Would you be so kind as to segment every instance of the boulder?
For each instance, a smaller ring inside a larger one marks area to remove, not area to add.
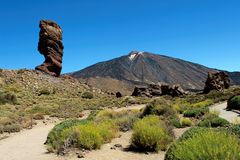
[[[52,21],[48,20],[41,20],[39,25],[40,29],[39,37],[38,50],[45,58],[45,61],[41,65],[36,67],[35,69],[44,72],[53,76],[59,77],[61,73],[62,67],[62,63],[63,51],[64,47],[62,41],[62,31],[59,25],[56,23]]]
[[[136,86],[132,94],[132,96],[151,97],[167,95],[173,96],[173,97],[185,95],[187,93],[178,85],[166,85],[168,84],[161,85],[151,84],[147,86]]]
[[[223,91],[224,89],[228,89],[230,86],[230,81],[229,77],[227,73],[220,71],[222,72],[210,73],[209,71],[208,76],[208,77],[205,83],[204,93],[206,94],[210,92],[212,90]]]
[[[117,92],[116,95],[117,98],[121,98],[122,96],[121,92]]]

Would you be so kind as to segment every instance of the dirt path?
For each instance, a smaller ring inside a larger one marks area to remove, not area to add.
[[[220,117],[225,119],[232,123],[235,123],[236,121],[240,121],[240,116],[239,118],[240,113],[232,111],[228,111],[226,110],[227,104],[227,102],[224,102],[224,103],[213,105],[214,106],[210,107],[210,111],[216,111],[220,113],[219,115]]]
[[[37,123],[39,124],[32,129],[30,130],[25,130],[15,134],[10,135],[7,139],[0,140],[0,159],[3,160],[56,160],[63,159],[67,159],[62,157],[60,158],[53,154],[48,154],[46,153],[46,149],[43,144],[45,141],[47,136],[50,131],[55,125],[57,123],[49,123],[45,124],[41,123]],[[135,106],[131,106],[117,109],[115,109],[119,111],[121,110],[136,109],[140,109],[146,106],[144,105],[133,105]],[[84,119],[89,115],[89,111],[85,111],[84,113],[84,117],[81,118]]]
[[[46,139],[48,133],[54,126],[54,124],[50,124],[46,125],[42,124],[37,126],[30,130],[25,130],[15,135],[13,135],[6,139],[0,141],[0,150],[1,160],[28,160],[26,159],[42,160],[49,159],[54,160],[56,156],[52,155],[45,154],[46,150],[43,144]]]

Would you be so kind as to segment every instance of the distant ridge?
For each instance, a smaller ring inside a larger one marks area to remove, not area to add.
[[[110,79],[114,79],[119,81],[124,82],[131,86],[143,84],[155,83],[180,84],[184,88],[190,90],[202,90],[204,87],[204,83],[207,77],[208,72],[216,72],[220,70],[214,69],[195,63],[190,62],[183,60],[162,55],[155,54],[147,52],[132,51],[127,55],[107,61],[98,63],[76,72],[70,73],[71,76],[85,80],[90,80],[92,83],[96,77],[99,82],[99,76],[103,81],[105,77],[109,79],[104,83],[108,83]],[[231,83],[236,85],[240,84],[240,72],[228,72],[226,71],[229,75],[231,79]],[[118,86],[115,82],[115,86],[110,86],[107,88],[113,88],[113,90],[117,90]],[[97,88],[105,89],[101,85]],[[97,82],[94,83],[97,85]]]

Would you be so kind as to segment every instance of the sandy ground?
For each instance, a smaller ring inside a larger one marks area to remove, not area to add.
[[[41,122],[37,122],[39,123],[31,129],[29,130],[24,130],[18,133],[8,135],[8,138],[7,138],[0,140],[0,160],[51,160],[68,159],[70,158],[63,157],[59,157],[53,154],[47,154],[46,152],[46,148],[44,147],[44,143],[48,134],[53,127],[58,123],[54,121],[45,124]],[[146,106],[144,105],[135,105],[133,106],[125,107],[122,109],[117,109],[119,110],[136,109],[140,109]],[[89,115],[90,111],[85,111],[83,112],[84,116],[80,119],[85,119]]]
[[[9,137],[0,141],[0,159],[3,160],[78,160],[77,155],[73,155],[68,157],[62,157],[51,154],[46,153],[46,150],[43,144],[45,142],[47,135],[57,122],[50,122],[46,124],[41,122],[31,130],[24,130],[19,133],[10,135]],[[85,158],[82,160],[163,160],[165,152],[153,153],[146,154],[144,153],[137,153],[125,151],[121,148],[111,149],[115,144],[121,144],[123,148],[126,148],[129,144],[132,132],[128,132],[124,133],[121,133],[121,137],[113,139],[111,143],[105,144],[102,146],[100,150],[96,150],[85,154]],[[220,117],[225,118],[231,122],[233,122],[238,118],[239,114],[234,112],[228,111],[225,110],[226,106],[226,102],[221,104],[218,104],[211,107],[210,110],[215,111],[215,110],[220,112]],[[116,109],[118,111],[132,109],[140,109],[145,107],[145,105],[137,105]],[[174,129],[174,133],[177,138],[181,136],[188,128],[181,129]],[[83,119],[87,117],[90,111],[85,111]]]
[[[220,113],[219,115],[220,117],[225,119],[232,123],[239,122],[240,122],[240,116],[239,118],[240,113],[236,111],[228,111],[226,110],[227,104],[227,102],[224,102],[224,103],[213,105],[214,106],[210,107],[210,111],[216,111]]]

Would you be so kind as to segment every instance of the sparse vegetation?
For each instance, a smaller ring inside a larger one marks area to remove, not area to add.
[[[235,135],[225,132],[227,131],[221,130],[217,130],[202,128],[195,128],[186,132],[178,141],[171,145],[165,157],[165,160],[183,160],[187,159],[189,160],[202,159],[206,160],[231,159],[239,159],[240,157],[240,152],[239,154],[240,149],[239,140]]]
[[[161,116],[165,118],[168,118],[175,115],[176,113],[175,109],[172,107],[171,102],[163,98],[160,98],[153,100],[153,102],[149,103],[144,110],[142,115],[143,117],[149,115],[154,115]]]
[[[117,126],[119,127],[120,131],[126,132],[127,131],[131,129],[132,129],[133,125],[134,122],[139,119],[140,113],[140,111],[136,110],[128,110],[118,111],[118,112],[113,110],[107,109],[105,110],[103,110],[97,113],[94,119],[97,122],[106,120],[110,120],[114,121]]]
[[[232,110],[232,109],[239,110],[240,110],[240,95],[236,95],[238,96],[234,96],[230,98],[229,98],[227,106],[227,109]]]
[[[134,124],[133,133],[131,140],[131,144],[132,148],[142,151],[153,151],[166,150],[168,145],[171,141],[172,139],[166,128],[166,127],[163,121],[160,120],[158,116],[154,116],[152,115],[150,116],[144,117],[143,119],[138,121]]]
[[[181,121],[181,126],[184,127],[188,127],[192,126],[192,122],[191,119],[187,118],[182,118]]]
[[[228,121],[222,118],[221,118],[214,114],[208,113],[210,114],[205,115],[205,116],[202,121],[199,122],[198,126],[203,127],[222,127],[230,124]]]
[[[0,105],[3,104],[7,104],[5,103],[12,104],[17,104],[17,99],[16,95],[11,93],[5,92],[0,91]]]
[[[82,94],[82,98],[88,99],[92,99],[93,98],[93,94],[90,92],[85,92]]]
[[[53,130],[49,133],[48,138],[46,142],[46,146],[47,144],[49,149],[53,151],[58,151],[63,148],[63,149],[67,149],[66,144],[71,144],[70,146],[68,145],[67,147],[75,147],[79,148],[92,150],[93,149],[99,149],[102,144],[108,142],[117,135],[117,133],[118,129],[113,121],[104,121],[97,123],[89,121],[83,120],[70,120],[61,123],[53,128]]]
[[[198,108],[193,108],[187,109],[187,110],[183,112],[184,117],[192,117],[199,118],[209,112],[209,109],[206,107],[200,107]]]

